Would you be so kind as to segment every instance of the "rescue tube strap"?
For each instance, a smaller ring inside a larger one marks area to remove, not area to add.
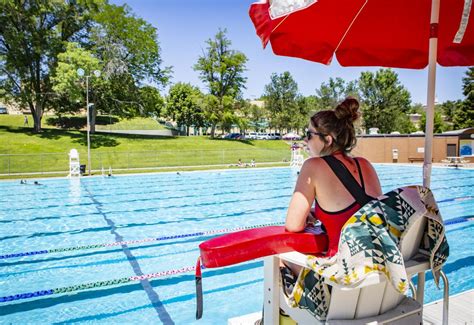
[[[196,291],[196,319],[200,319],[202,318],[203,310],[203,300],[202,283],[201,264],[200,257],[198,257],[196,267],[195,277]]]

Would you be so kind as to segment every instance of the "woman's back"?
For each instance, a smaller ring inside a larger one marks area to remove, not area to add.
[[[344,155],[333,154],[333,155],[313,159],[317,165],[312,171],[314,172],[315,202],[314,217],[321,221],[329,238],[328,249],[325,256],[332,256],[337,252],[340,234],[342,228],[349,218],[368,202],[381,194],[380,187],[374,170],[368,162],[360,158],[351,158]]]
[[[346,209],[355,202],[354,196],[349,192],[329,166],[322,158],[310,158],[314,181],[313,183],[315,190],[315,197],[321,209],[328,212],[337,212]],[[347,169],[357,182],[364,190],[367,195],[374,198],[382,194],[377,176],[371,164],[363,158],[352,158],[341,154],[332,155],[341,162]],[[359,162],[361,176],[355,159]]]

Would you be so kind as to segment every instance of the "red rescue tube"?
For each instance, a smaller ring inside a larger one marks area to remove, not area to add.
[[[262,257],[293,251],[297,251],[303,253],[316,254],[321,253],[327,250],[328,239],[325,234],[316,235],[312,233],[294,233],[286,231],[284,226],[271,226],[241,231],[228,234],[217,237],[204,242],[199,245],[202,264],[207,268],[221,267],[238,263]]]

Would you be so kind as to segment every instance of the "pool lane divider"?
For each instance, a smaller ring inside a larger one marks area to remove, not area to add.
[[[136,276],[133,276],[115,279],[88,283],[70,286],[24,293],[0,297],[0,303],[8,302],[44,296],[76,292],[96,288],[111,286],[130,282],[154,279],[167,276],[178,275],[178,274],[191,272],[196,270],[196,266],[189,266],[160,272]]]
[[[97,244],[79,246],[69,247],[35,251],[15,253],[0,255],[0,259],[5,259],[44,254],[74,251],[91,249],[117,246],[138,244],[142,243],[174,239],[178,239],[190,237],[194,237],[217,234],[226,233],[257,228],[269,226],[282,225],[284,222],[276,222],[272,223],[250,226],[246,226],[240,227],[206,231],[192,233],[158,237],[156,238],[149,238],[138,240],[123,241],[117,242]]]
[[[8,302],[38,297],[65,293],[69,293],[91,289],[110,286],[127,283],[135,281],[140,281],[154,279],[162,277],[176,275],[191,272],[196,272],[199,268],[200,263],[198,259],[198,264],[195,266],[191,266],[148,274],[121,278],[109,280],[88,283],[70,286],[24,293],[0,297],[0,303]],[[474,216],[468,216],[451,219],[444,224],[453,224],[473,220]],[[239,230],[246,229],[257,228],[257,226],[245,227],[234,228]],[[225,232],[224,230],[219,231],[217,230],[212,233]],[[201,265],[201,269],[205,269],[205,265]],[[282,223],[275,223],[270,225],[281,224]]]
[[[5,259],[14,258],[44,254],[72,251],[84,250],[117,246],[138,244],[142,243],[175,239],[194,237],[224,233],[228,233],[243,230],[251,229],[268,226],[280,225],[284,222],[276,222],[274,223],[263,224],[259,225],[231,228],[199,232],[186,234],[182,234],[153,238],[149,238],[138,240],[134,240],[117,242],[97,244],[78,246],[35,251],[15,253],[0,255],[0,259]],[[472,221],[473,216],[463,216],[448,220],[443,223],[446,225],[451,225],[468,221]],[[453,198],[437,201],[438,205],[440,203],[464,201],[474,199],[474,196],[461,197]]]

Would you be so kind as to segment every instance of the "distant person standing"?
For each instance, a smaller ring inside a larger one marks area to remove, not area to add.
[[[29,125],[28,120],[28,116],[26,115],[24,115],[24,125],[22,126],[28,126]]]

